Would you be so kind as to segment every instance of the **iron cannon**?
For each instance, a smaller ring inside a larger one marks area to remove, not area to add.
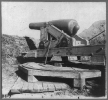
[[[64,31],[67,35],[71,36],[71,37],[75,35],[79,29],[80,28],[76,20],[70,19],[63,19],[65,20],[61,19],[63,20],[55,20],[47,22],[34,23],[30,23],[29,26],[29,28],[32,29],[41,30],[42,26],[44,28],[48,26],[48,24],[53,25],[59,29]]]

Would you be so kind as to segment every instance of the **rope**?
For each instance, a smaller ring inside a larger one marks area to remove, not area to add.
[[[49,50],[51,43],[52,37],[50,41],[49,40],[48,50],[46,54],[45,64],[44,62],[45,66],[47,62],[47,58],[48,56]]]

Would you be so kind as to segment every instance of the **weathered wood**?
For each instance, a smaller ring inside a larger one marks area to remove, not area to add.
[[[63,84],[54,83],[55,89],[56,91],[61,90],[62,90],[62,86],[61,85]]]
[[[22,92],[26,92],[25,93],[29,91],[28,86],[29,85],[28,82],[24,82],[22,89]]]
[[[92,77],[90,78],[95,77],[101,76],[101,72],[98,70],[81,70],[77,69],[79,70],[72,69],[74,70],[66,71],[64,70],[60,71],[56,69],[56,71],[51,68],[50,69],[52,70],[50,70],[46,68],[46,71],[45,69],[43,70],[36,70],[34,69],[32,73],[32,75],[45,76],[55,77],[68,78],[79,78],[79,73],[78,72],[82,73],[81,74],[81,77],[89,78]],[[29,76],[31,74],[31,72],[29,73],[29,69],[22,67],[22,69],[28,71],[28,72],[27,72]]]
[[[34,69],[47,70],[57,71],[55,70],[59,71],[57,70],[62,71],[64,71],[62,70],[67,71],[71,71],[69,70],[73,71],[73,68],[69,67],[61,67],[63,68],[59,67],[56,67],[52,65],[48,65],[47,63],[47,65],[35,63],[36,62],[28,62],[30,63],[25,63],[20,65],[19,67],[29,68],[29,72],[30,70],[32,74],[32,68],[34,71]],[[26,70],[25,73],[27,73]],[[23,70],[23,69],[22,68],[22,70]]]
[[[12,98],[13,99],[74,99],[72,98],[77,99],[78,99],[78,96],[75,96],[63,95],[62,92],[60,92],[59,90],[59,94],[61,93],[61,95],[57,95],[56,95],[58,92],[58,91],[56,92],[52,92],[48,93],[50,92],[46,93],[30,93],[16,94],[11,96],[10,99]]]
[[[62,90],[66,90],[69,86],[67,84],[63,83],[62,84],[61,86]]]
[[[74,88],[75,87],[80,87],[80,80],[78,78],[74,78],[73,81]]]
[[[48,86],[49,90],[47,91],[55,91],[55,87],[53,83],[51,84],[52,83],[48,83]]]
[[[91,72],[86,71],[82,72],[80,72],[80,77],[83,78],[88,78],[101,77],[101,71],[97,70],[91,70]]]
[[[43,91],[49,91],[49,88],[47,83],[43,82]]]
[[[91,62],[94,63],[99,62],[100,63],[104,63],[105,58],[103,57],[106,55],[100,56],[96,55],[95,57],[95,55],[91,57]]]
[[[35,92],[39,92],[38,84],[34,83],[33,86],[33,91]]]
[[[42,82],[37,82],[36,84],[35,82],[34,89],[37,89],[37,92],[43,92],[43,89]]]
[[[24,70],[27,70],[23,72],[26,72],[28,75],[28,80],[30,76],[31,78],[32,76],[32,78],[29,79],[32,80],[32,81],[28,81],[31,82],[33,82],[33,77],[34,76],[45,76],[56,77],[65,78],[69,78],[74,79],[74,87],[80,87],[82,89],[85,84],[85,79],[87,78],[100,77],[101,75],[101,71],[97,70],[80,69],[78,68],[67,68],[63,67],[59,68],[61,67],[56,67],[48,65],[49,66],[45,65],[38,65],[37,64],[33,63],[30,63],[28,64],[29,66],[23,66],[25,65],[18,67]],[[57,84],[57,87],[54,83],[54,85],[56,89],[57,91],[57,89],[61,89],[60,85],[58,86]],[[33,67],[29,67],[31,65]],[[37,68],[36,66],[34,65],[37,65]],[[43,66],[45,67],[42,67]]]
[[[28,75],[27,80],[29,82],[37,82],[38,80],[32,75]]]
[[[18,93],[16,94],[24,93],[38,93],[45,92],[49,92],[53,91],[54,92],[55,91],[67,89],[66,88],[67,85],[63,83],[51,82],[39,82],[39,81],[34,83],[30,82],[27,82],[23,80],[23,82],[22,80],[23,85],[19,83],[20,82],[22,81],[19,79],[11,90],[12,95],[13,94],[14,94]],[[15,87],[16,85],[17,87],[18,88]],[[20,84],[21,86],[18,85]]]
[[[17,81],[15,83],[11,90],[11,93],[21,93],[21,90],[23,86],[23,82],[20,77],[19,77]]]
[[[32,92],[33,88],[33,83],[29,82],[28,85],[28,90]]]
[[[53,71],[46,71],[38,70],[34,70],[33,74],[35,75],[42,76],[47,76],[54,77],[67,78],[78,78],[78,77],[77,73],[70,72],[66,72],[62,71],[64,72],[55,71],[57,72]]]
[[[93,45],[89,45],[87,46],[74,46],[70,48],[69,47],[53,48],[49,49],[48,57],[50,57],[54,55],[61,56],[70,56],[68,55],[72,56],[70,55],[83,56],[89,56],[90,54],[101,55],[105,55],[105,45],[99,45],[91,46]],[[34,53],[33,57],[45,57],[46,55],[45,54],[47,49],[38,49],[33,51],[30,53]],[[29,57],[29,54],[31,58],[31,56],[29,52],[25,52],[28,53],[24,56],[27,57]],[[102,48],[102,50],[100,51],[99,50],[100,49]],[[98,51],[100,52],[96,52]]]
[[[80,81],[80,89],[84,89],[85,84],[86,86],[86,82],[85,78],[81,78]]]
[[[75,87],[79,88],[80,86],[80,89],[83,89],[83,86],[85,86],[85,79],[83,78],[77,79],[75,78],[73,82],[74,86]]]
[[[16,94],[11,96],[11,98],[16,99],[37,99],[35,98],[39,99],[40,98],[41,100],[43,95],[41,94],[35,94],[27,93],[23,93],[21,94]]]

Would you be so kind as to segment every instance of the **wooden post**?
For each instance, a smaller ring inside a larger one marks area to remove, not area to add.
[[[74,83],[74,87],[80,88],[82,90],[85,85],[85,78],[80,79],[76,78],[75,78],[73,82],[74,82],[73,85]]]
[[[80,79],[80,88],[81,90],[84,89],[85,84],[86,86],[85,82],[85,78],[81,78],[83,79]]]
[[[74,84],[73,82],[74,86],[75,87],[81,88],[79,89],[82,90],[85,85],[85,78],[83,78],[81,77],[81,73],[79,73],[79,78],[74,78],[74,82],[73,80]]]

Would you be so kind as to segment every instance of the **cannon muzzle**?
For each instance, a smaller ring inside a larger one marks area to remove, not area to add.
[[[31,23],[29,24],[29,28],[32,29],[40,30],[41,27],[46,27],[46,22],[41,22],[39,23]]]

